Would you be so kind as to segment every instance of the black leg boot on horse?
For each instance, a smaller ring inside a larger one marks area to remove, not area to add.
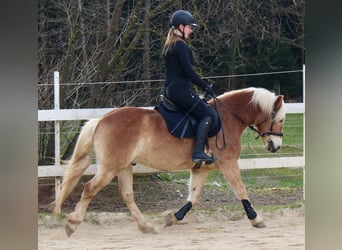
[[[207,116],[198,123],[198,124],[195,141],[195,145],[192,156],[192,160],[195,164],[200,163],[204,161],[207,165],[214,163],[217,159],[216,157],[212,156],[208,156],[204,151],[204,149],[208,134],[210,127],[211,129],[212,122],[213,122],[211,117]]]

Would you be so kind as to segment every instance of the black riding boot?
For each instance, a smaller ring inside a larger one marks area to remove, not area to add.
[[[217,159],[217,158],[213,156],[211,157],[204,153],[204,148],[208,133],[212,123],[212,118],[208,116],[199,122],[197,129],[195,141],[195,145],[192,156],[192,161],[196,163],[199,163],[203,161],[208,165],[214,163]]]

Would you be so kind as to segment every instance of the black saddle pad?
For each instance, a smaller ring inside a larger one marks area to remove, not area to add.
[[[171,134],[177,137],[184,138],[195,138],[197,126],[198,123],[194,124],[194,119],[190,117],[187,113],[183,112],[178,112],[172,111],[168,109],[161,103],[154,107],[159,111],[165,120],[167,124],[168,129]],[[221,121],[218,115],[215,110],[216,117],[213,125],[211,129],[208,133],[208,137],[214,136],[218,133],[221,128]]]

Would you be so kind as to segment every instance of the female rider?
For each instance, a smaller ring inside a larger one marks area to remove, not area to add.
[[[179,107],[198,119],[198,125],[195,140],[195,145],[193,150],[192,159],[193,162],[198,163],[203,161],[207,164],[215,163],[216,157],[207,155],[204,151],[204,146],[210,129],[215,119],[215,111],[197,95],[193,88],[192,83],[200,87],[203,91],[207,91],[209,95],[213,96],[213,92],[210,85],[199,77],[193,69],[193,56],[189,47],[186,42],[192,32],[193,27],[197,26],[197,25],[191,13],[184,10],[176,10],[171,17],[171,28],[169,29],[162,53],[165,59],[166,77],[165,87],[164,90],[166,97]]]

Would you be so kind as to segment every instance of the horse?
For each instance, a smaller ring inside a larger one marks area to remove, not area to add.
[[[250,87],[243,89],[229,91],[209,100],[208,103],[214,107],[220,115],[222,126],[217,135],[208,138],[209,149],[219,159],[214,163],[207,166],[204,161],[200,167],[195,167],[191,157],[195,139],[187,138],[179,138],[170,134],[166,126],[165,120],[157,110],[138,107],[121,107],[107,113],[100,118],[88,120],[81,130],[72,155],[65,172],[61,186],[60,194],[52,204],[53,214],[60,214],[63,203],[76,186],[85,170],[91,164],[93,148],[97,165],[97,170],[95,174],[85,185],[79,201],[76,205],[74,211],[68,215],[65,230],[68,237],[73,233],[84,219],[88,206],[94,196],[117,175],[119,185],[120,195],[134,218],[139,230],[144,233],[159,233],[156,228],[142,213],[135,202],[133,188],[133,172],[131,167],[135,164],[139,164],[163,171],[170,172],[178,170],[190,170],[189,192],[186,203],[176,212],[167,214],[164,227],[173,225],[183,219],[188,211],[201,200],[204,184],[209,172],[215,169],[223,174],[225,178],[233,189],[236,196],[241,202],[248,218],[253,226],[259,228],[265,226],[263,218],[257,214],[249,199],[247,191],[241,177],[238,162],[240,156],[241,146],[240,140],[244,130],[250,126],[257,132],[261,139],[264,148],[271,152],[276,152],[281,148],[285,115],[285,107],[283,97],[263,88]]]

